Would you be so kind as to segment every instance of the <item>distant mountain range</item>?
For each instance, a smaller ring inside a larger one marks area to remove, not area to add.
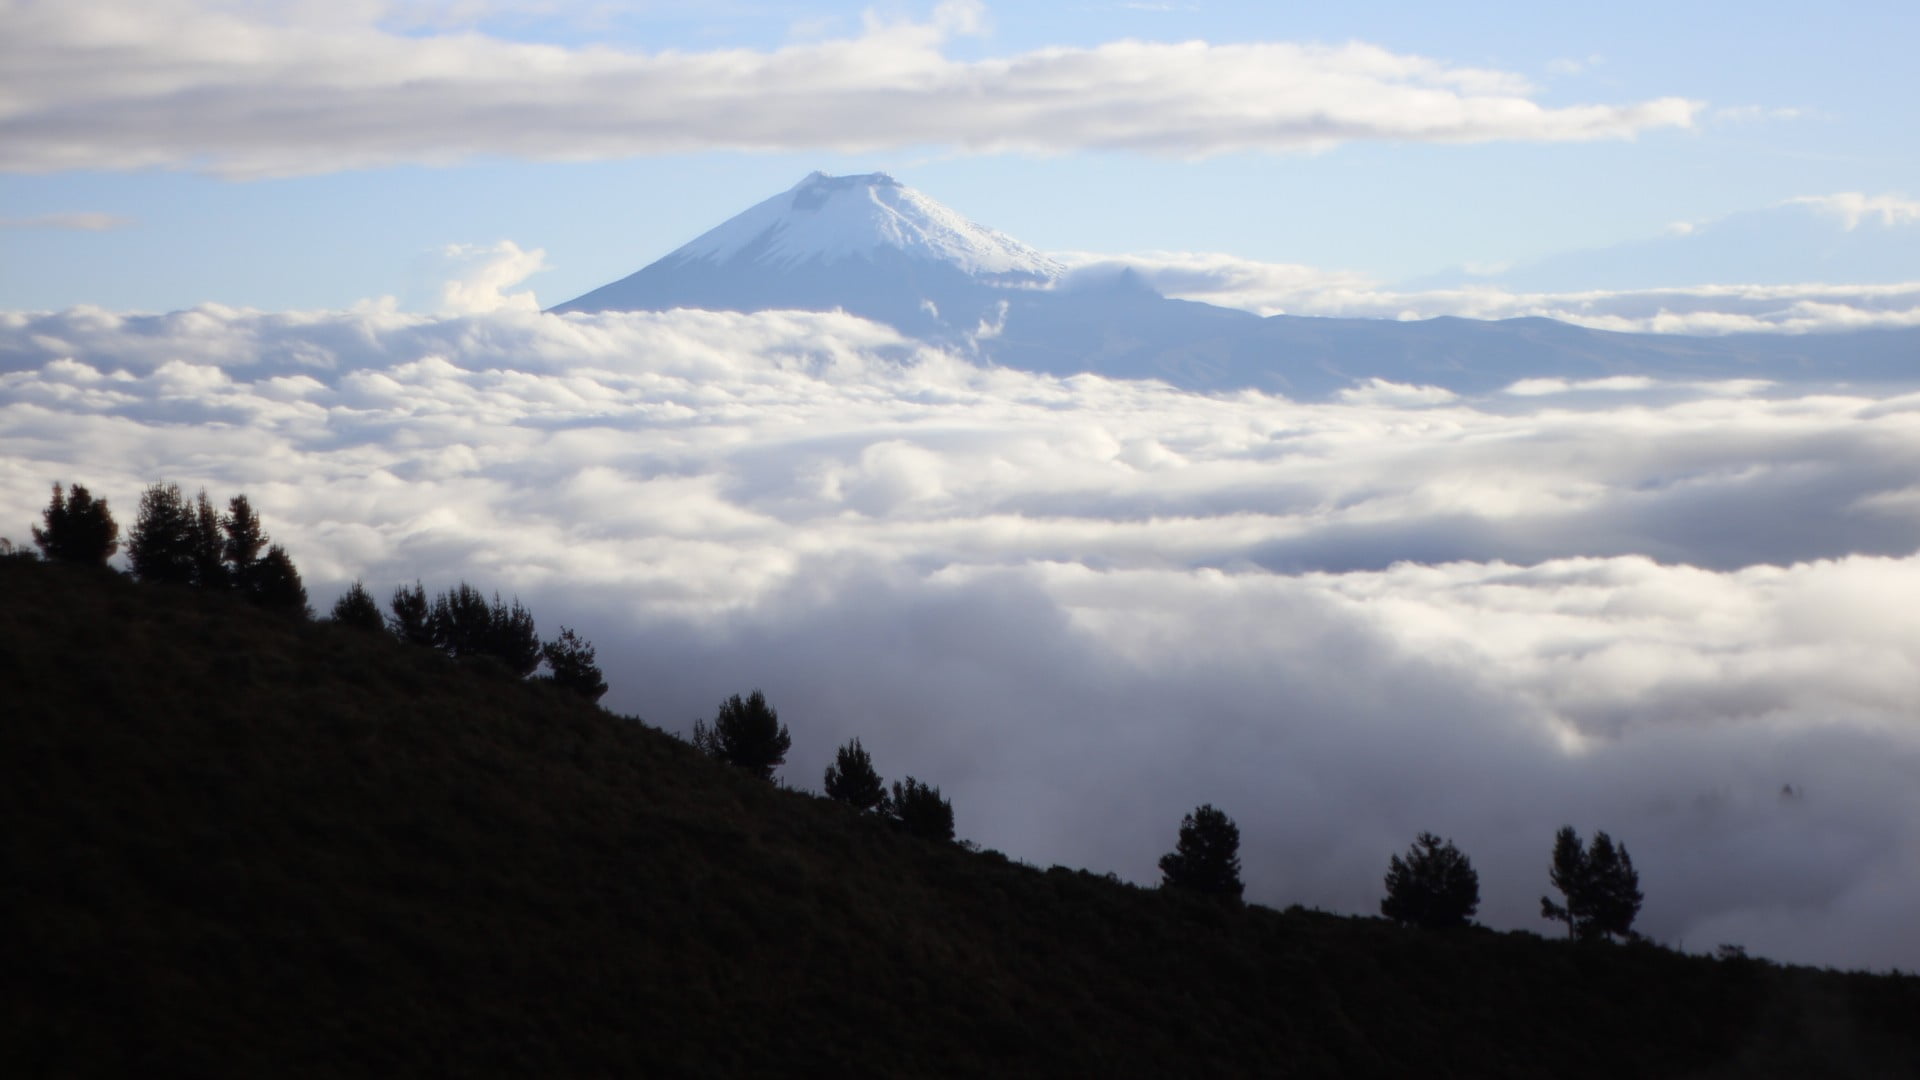
[[[555,307],[557,313],[690,308],[737,311],[839,309],[891,325],[909,336],[1010,367],[1059,374],[1090,372],[1117,378],[1150,378],[1201,391],[1253,388],[1313,400],[1378,379],[1480,395],[1529,377],[1573,382],[1626,375],[1668,379],[1760,379],[1797,382],[1905,382],[1920,375],[1920,328],[1800,335],[1751,334],[1708,337],[1612,333],[1534,317],[1493,322],[1451,318],[1410,321],[1271,316],[1163,297],[1132,272],[1070,274],[1045,254],[974,222],[882,173],[834,177],[815,172],[794,187],[739,214],[635,273]]]

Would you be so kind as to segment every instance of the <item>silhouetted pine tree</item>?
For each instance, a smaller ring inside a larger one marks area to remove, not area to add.
[[[246,494],[240,494],[229,499],[229,511],[220,519],[225,535],[222,555],[235,580],[244,583],[260,557],[260,552],[269,542]]]
[[[384,630],[385,624],[376,601],[357,579],[336,601],[331,611],[331,620],[340,625],[371,631]]]
[[[503,603],[496,591],[489,612],[489,626],[485,652],[504,663],[517,677],[529,677],[538,667],[544,655],[532,614],[515,597],[510,606]]]
[[[417,581],[414,587],[397,586],[390,600],[391,613],[387,622],[388,629],[397,637],[406,643],[430,647],[435,645],[431,605],[423,585]]]
[[[1229,817],[1209,804],[1204,804],[1183,818],[1175,851],[1165,855],[1158,861],[1163,877],[1163,886],[1234,899],[1239,899],[1245,887],[1239,877],[1241,866],[1238,856],[1239,829]]]
[[[952,842],[955,834],[953,811],[950,802],[942,797],[937,787],[922,784],[909,775],[904,781],[893,784],[891,797],[886,801],[884,812],[910,835],[943,843]]]
[[[251,601],[267,609],[281,611],[304,619],[311,616],[303,583],[291,559],[283,548],[277,544],[269,547],[266,553],[251,570],[245,593]]]
[[[692,745],[710,756],[738,767],[762,779],[771,779],[774,770],[783,763],[792,742],[787,727],[778,723],[778,714],[766,701],[761,691],[756,688],[745,701],[737,694],[721,703],[712,727],[696,720],[691,739]]]
[[[867,812],[881,806],[886,801],[887,791],[882,779],[873,766],[869,753],[864,750],[859,739],[855,738],[837,750],[835,763],[827,767],[824,777],[824,790],[828,797],[847,804],[862,812]]]
[[[245,585],[243,581],[230,572],[225,560],[226,542],[222,535],[221,520],[206,492],[203,488],[195,499],[190,527],[193,573],[193,584],[208,588],[224,588],[231,584]]]
[[[42,516],[46,527],[31,526],[34,543],[48,560],[103,566],[118,549],[119,530],[104,499],[94,500],[85,486],[75,483],[69,496],[58,483],[53,485],[51,501]]]
[[[1556,903],[1546,896],[1541,897],[1541,917],[1566,922],[1570,939],[1577,937],[1590,922],[1591,916],[1589,905],[1592,892],[1585,853],[1575,829],[1568,824],[1557,831],[1550,869],[1550,884],[1564,895],[1565,905]]]
[[[1638,877],[1626,848],[1623,844],[1616,845],[1604,831],[1595,836],[1588,858],[1594,893],[1591,904],[1594,929],[1598,932],[1623,939],[1633,937],[1632,926],[1643,901],[1643,896],[1638,886]]]
[[[1422,832],[1404,858],[1392,855],[1385,883],[1387,894],[1380,903],[1381,914],[1398,922],[1433,929],[1467,925],[1478,907],[1478,878],[1469,860],[1448,840],[1443,843],[1435,834]]]
[[[546,679],[559,686],[579,694],[590,702],[597,702],[606,692],[608,687],[595,661],[595,651],[591,643],[580,637],[572,630],[563,626],[558,637],[542,646],[542,654],[549,669]]]
[[[128,553],[134,574],[143,581],[191,585],[196,579],[195,512],[176,483],[154,483],[142,493],[135,523],[129,534]]]
[[[1623,845],[1616,845],[1605,832],[1597,832],[1591,844],[1583,851],[1576,830],[1564,825],[1557,834],[1550,873],[1550,883],[1564,895],[1564,906],[1543,895],[1541,899],[1541,917],[1566,922],[1570,938],[1592,940],[1607,936],[1632,937],[1631,927],[1643,900],[1631,859]]]

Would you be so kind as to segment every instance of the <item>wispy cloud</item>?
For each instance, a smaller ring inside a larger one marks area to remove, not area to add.
[[[43,229],[100,232],[129,227],[136,223],[131,218],[102,212],[66,212],[23,217],[0,217],[0,229]]]
[[[1700,104],[1678,98],[1555,107],[1538,104],[1526,79],[1512,73],[1456,66],[1368,45],[1154,43],[1134,40],[965,61],[945,55],[951,39],[980,29],[986,9],[970,0],[947,0],[921,22],[869,18],[860,35],[778,48],[653,53],[513,42],[472,31],[399,33],[383,28],[378,4],[334,8],[294,3],[239,7],[203,0],[107,0],[81,5],[51,0],[0,0],[9,32],[0,43],[0,166],[13,170],[197,168],[237,177],[301,174],[401,163],[446,164],[485,154],[571,161],[713,149],[870,151],[932,145],[970,153],[1052,154],[1089,147],[1188,157],[1246,150],[1311,152],[1358,140],[1468,143],[1501,140],[1559,141],[1628,138],[1651,129],[1692,126]]]
[[[1604,828],[1631,845],[1649,897],[1641,925],[1656,938],[1834,964],[1920,965],[1912,912],[1920,901],[1920,731],[1911,720],[1920,638],[1908,598],[1920,596],[1920,398],[1890,394],[1798,394],[1746,383],[1531,383],[1484,400],[1377,382],[1322,406],[1253,393],[1208,398],[1144,384],[976,367],[847,315],[674,313],[555,317],[521,311],[448,318],[381,312],[263,313],[210,307],[152,317],[92,310],[0,316],[0,527],[19,540],[56,479],[82,480],[127,513],[140,486],[157,478],[251,494],[323,603],[357,575],[382,592],[401,582],[470,580],[521,595],[551,631],[562,617],[597,642],[619,708],[676,728],[751,685],[764,686],[796,733],[787,776],[810,785],[842,739],[860,734],[885,773],[934,779],[955,800],[961,833],[1029,860],[1086,865],[1148,882],[1182,812],[1206,800],[1240,820],[1252,900],[1373,911],[1386,858],[1427,828],[1458,839],[1480,868],[1489,923],[1534,928],[1554,828]]]
[[[1920,225],[1920,201],[1893,194],[1870,196],[1856,191],[1822,196],[1807,196],[1788,200],[1785,205],[1805,205],[1841,219],[1849,231],[1856,229],[1863,223],[1869,222],[1885,227]]]

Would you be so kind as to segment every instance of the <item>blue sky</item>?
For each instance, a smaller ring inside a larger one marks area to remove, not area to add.
[[[391,296],[404,308],[433,308],[451,246],[511,243],[545,257],[525,286],[551,304],[623,275],[810,172],[887,171],[964,213],[1046,251],[1208,253],[1405,281],[1464,265],[1495,267],[1659,237],[1669,226],[1766,210],[1797,197],[1920,197],[1920,143],[1909,109],[1920,88],[1909,54],[1920,28],[1913,4],[1619,4],[1580,12],[1517,4],[643,4],[610,6],[555,0],[337,4],[3,0],[8,100],[0,132],[0,309],[169,309],[209,302],[266,309],[335,308]],[[999,95],[1009,139],[963,118],[968,94]],[[1194,115],[1241,111],[1239,133],[1194,134]],[[1022,86],[1005,74],[1065,51],[1077,57]],[[1130,59],[1122,42],[1213,47]],[[525,68],[499,59],[515,42],[548,47]],[[447,100],[420,105],[420,84],[445,79]],[[1864,280],[1920,280],[1920,270],[1887,276],[1884,254]],[[1611,110],[1604,122],[1576,131],[1575,109]],[[1334,132],[1318,143],[1298,135],[1302,115]],[[1235,58],[1233,46],[1302,50]],[[1452,110],[1489,109],[1448,127]]]

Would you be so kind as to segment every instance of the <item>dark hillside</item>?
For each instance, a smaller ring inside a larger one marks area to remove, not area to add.
[[[135,584],[113,574],[0,558],[0,1058],[9,1076],[486,1074],[555,1075],[1340,1075],[1575,1076],[1920,1075],[1920,978],[1852,975],[1682,956],[1651,947],[1572,946],[1523,934],[1413,932],[1373,919],[1226,907],[916,841],[823,800],[777,789],[704,759],[675,739],[547,688],[360,631],[286,619],[219,594]]]

